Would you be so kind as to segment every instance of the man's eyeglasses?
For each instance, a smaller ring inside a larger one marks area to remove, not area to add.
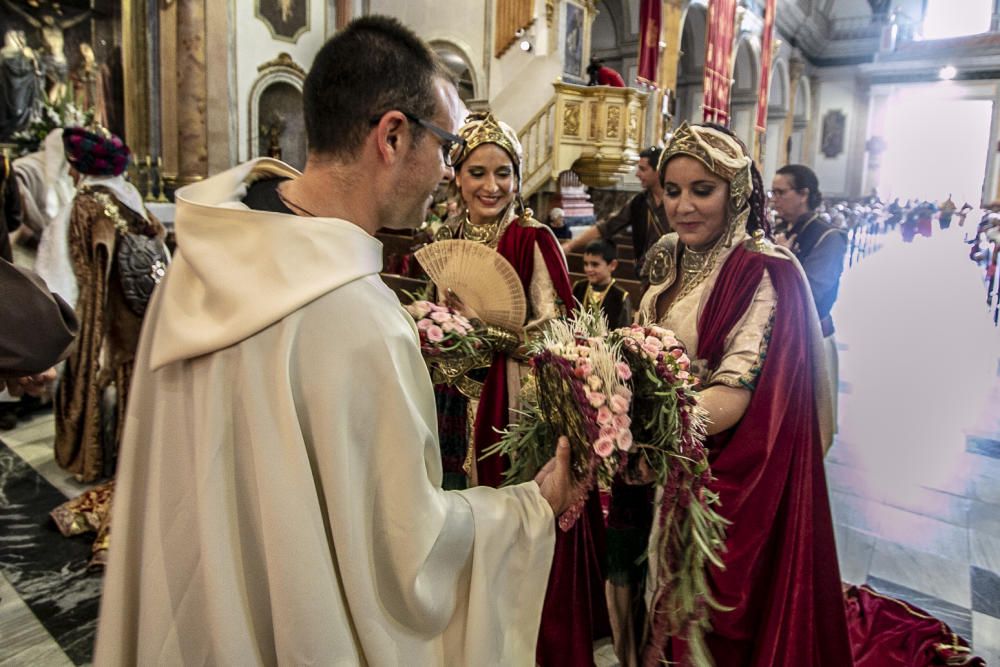
[[[767,192],[768,198],[778,198],[782,197],[786,194],[793,191],[800,191],[806,188],[791,188],[787,189],[779,188],[775,188]]]
[[[453,167],[460,158],[466,144],[465,139],[415,115],[406,111],[399,110],[408,120],[429,131],[441,140],[443,160],[446,166]],[[372,117],[370,121],[372,125],[378,124],[384,114]]]

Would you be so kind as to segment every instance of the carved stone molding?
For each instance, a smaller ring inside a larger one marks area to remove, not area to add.
[[[248,100],[249,157],[259,157],[260,127],[261,119],[259,115],[261,98],[264,92],[272,85],[278,83],[287,83],[302,93],[306,71],[294,61],[288,53],[281,53],[274,59],[258,66],[259,75],[251,88]]]
[[[281,52],[277,57],[270,61],[260,64],[257,69],[258,73],[277,68],[286,68],[291,70],[298,75],[304,80],[307,71],[301,66],[286,52]]]

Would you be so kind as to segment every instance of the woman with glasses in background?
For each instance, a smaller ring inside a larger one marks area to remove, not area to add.
[[[773,181],[771,193],[771,205],[780,220],[775,229],[775,241],[792,251],[802,266],[809,284],[820,321],[829,373],[830,391],[834,409],[834,424],[836,424],[839,368],[838,357],[834,335],[835,331],[831,312],[837,298],[848,242],[846,230],[824,219],[818,210],[822,202],[817,175],[806,165],[790,164],[778,169]]]
[[[455,186],[464,210],[456,237],[486,245],[508,259],[520,278],[528,303],[528,316],[519,331],[503,331],[490,327],[488,335],[494,345],[488,368],[472,370],[452,387],[438,386],[439,429],[446,472],[457,473],[448,453],[457,442],[465,441],[468,451],[463,463],[471,485],[500,486],[508,461],[497,454],[482,459],[483,453],[499,440],[498,432],[515,419],[521,384],[529,371],[523,351],[526,343],[543,330],[547,322],[570,313],[574,303],[565,258],[551,229],[533,218],[520,199],[522,148],[514,130],[488,113],[471,114],[459,132],[465,144],[454,158]],[[593,665],[593,640],[610,635],[604,592],[604,522],[597,491],[593,491],[582,517],[569,532],[558,531],[554,560],[542,616],[537,655],[538,665]],[[477,316],[452,295],[450,304],[471,317]],[[462,437],[467,428],[466,413],[471,417],[471,440]]]

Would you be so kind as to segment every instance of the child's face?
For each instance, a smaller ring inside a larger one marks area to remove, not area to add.
[[[601,286],[610,282],[613,273],[617,265],[617,260],[613,260],[608,264],[601,255],[585,254],[583,264],[584,272],[590,284]]]

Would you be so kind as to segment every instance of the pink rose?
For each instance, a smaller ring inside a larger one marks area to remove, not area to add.
[[[616,394],[610,398],[610,406],[613,413],[618,414],[622,414],[627,413],[629,407],[629,403],[623,396]]]
[[[617,430],[610,426],[606,426],[600,429],[599,437],[603,438],[607,438],[611,440],[615,439],[618,433]]]
[[[425,318],[430,312],[430,303],[426,301],[415,301],[405,308],[411,315],[415,319],[419,320]]]
[[[450,321],[446,321],[441,323],[441,329],[446,333],[450,333],[455,332],[456,328],[454,323]]]
[[[441,323],[447,322],[451,320],[452,316],[447,312],[435,311],[430,314],[430,318],[436,322]]]
[[[681,380],[685,380],[689,378],[691,374],[687,371],[682,370],[677,373],[677,378]]]
[[[630,430],[631,420],[627,415],[623,414],[614,415],[612,421],[612,425],[617,431]]]
[[[586,363],[577,366],[574,370],[574,375],[578,378],[582,380],[584,379],[592,373],[592,366]]]
[[[643,343],[641,347],[646,354],[653,359],[657,359],[662,350],[662,344],[659,348],[648,343]]]
[[[447,307],[432,303],[428,302],[431,312],[449,312],[449,309]]]
[[[425,331],[430,327],[434,325],[433,321],[429,319],[421,319],[416,323],[417,329]]]
[[[428,340],[432,342],[438,342],[442,341],[444,337],[444,333],[442,329],[435,325],[430,325],[426,330],[426,335]]]
[[[631,402],[633,395],[631,389],[630,391],[627,387],[623,387],[618,390],[617,394],[623,397],[627,401]]]
[[[653,347],[659,350],[663,349],[663,345],[662,341],[658,338],[654,336],[647,336],[645,339],[645,344]]]
[[[661,338],[669,334],[673,334],[669,330],[659,326],[654,325],[654,326],[649,327],[649,334],[658,338]]]
[[[586,394],[587,399],[590,405],[595,408],[599,408],[605,405],[606,401],[606,397],[602,393],[596,392],[589,392],[589,390]]]
[[[616,365],[616,369],[618,377],[623,381],[627,381],[631,379],[632,375],[631,369],[627,363],[623,362],[618,362]]]
[[[597,414],[597,423],[602,426],[606,426],[612,423],[612,421],[615,417],[609,408],[605,405],[600,407]]]
[[[619,431],[617,438],[617,444],[619,449],[626,452],[630,451],[633,445],[633,437],[631,432],[628,428],[623,430]]]
[[[601,437],[594,443],[594,449],[600,457],[606,459],[614,452],[615,448],[614,442],[611,438]]]

